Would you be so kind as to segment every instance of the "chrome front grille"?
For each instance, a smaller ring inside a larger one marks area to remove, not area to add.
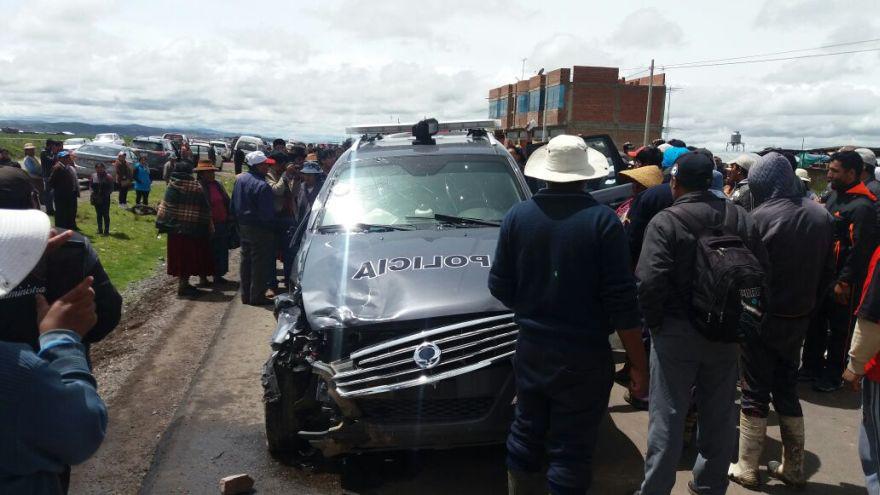
[[[463,322],[427,330],[370,346],[353,352],[349,359],[330,363],[333,372],[330,379],[341,397],[352,397],[369,395],[428,384],[483,368],[497,361],[508,358],[514,353],[518,329],[511,313]],[[423,359],[421,367],[417,362],[415,353],[419,346],[432,348],[426,352],[430,358],[440,357],[435,363],[433,358],[429,366]]]

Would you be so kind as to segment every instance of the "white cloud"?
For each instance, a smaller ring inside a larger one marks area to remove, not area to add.
[[[204,127],[287,136],[294,134],[339,134],[347,124],[368,122],[413,121],[427,115],[442,118],[484,117],[488,90],[519,77],[522,57],[528,57],[526,73],[576,65],[641,66],[654,57],[658,65],[800,48],[872,37],[880,28],[869,14],[877,8],[872,0],[854,0],[843,8],[826,1],[744,0],[738,10],[685,0],[671,0],[654,8],[636,0],[619,0],[613,4],[559,0],[542,2],[449,0],[441,2],[326,0],[319,2],[258,1],[242,10],[237,3],[220,0],[211,8],[172,0],[138,1],[71,0],[67,2],[3,0],[4,28],[0,32],[0,118],[32,118],[103,123],[137,123],[174,127]],[[668,84],[685,89],[673,94],[671,117],[672,132],[689,142],[722,145],[731,130],[741,130],[750,144],[785,144],[807,137],[819,143],[856,139],[874,145],[880,132],[877,111],[880,54],[871,53],[788,62],[669,71]]]
[[[658,9],[653,7],[646,7],[633,11],[624,18],[612,35],[616,44],[625,47],[652,48],[667,46],[679,46],[684,38],[682,29],[676,21],[666,15]]]

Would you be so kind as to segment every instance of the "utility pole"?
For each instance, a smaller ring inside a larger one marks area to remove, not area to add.
[[[647,104],[645,124],[643,138],[643,145],[646,146],[649,144],[648,138],[649,136],[649,128],[651,116],[652,105],[652,101],[654,68],[654,59],[651,60],[650,68],[648,92],[648,99]]]
[[[671,105],[671,94],[675,88],[667,87],[666,93],[667,95],[667,99],[666,101],[667,105],[665,113],[665,120],[664,131],[667,139],[669,136],[669,113]]]
[[[520,80],[524,80],[525,64],[527,60],[527,58],[523,58],[522,61],[522,65],[521,76]]]

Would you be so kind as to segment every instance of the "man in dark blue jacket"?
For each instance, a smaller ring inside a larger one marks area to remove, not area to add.
[[[548,187],[511,209],[502,223],[495,257],[489,278],[489,288],[493,295],[514,311],[520,329],[515,359],[517,398],[515,418],[507,442],[510,493],[547,493],[547,483],[552,494],[584,493],[591,484],[590,466],[600,421],[605,414],[612,384],[613,364],[608,335],[616,329],[632,362],[632,389],[640,394],[646,384],[646,359],[642,343],[634,277],[630,268],[627,241],[621,224],[611,209],[596,202],[584,189],[586,181],[607,175],[607,162],[602,154],[587,147],[580,137],[563,135],[554,138],[530,157],[524,174],[547,182]],[[540,470],[546,457],[549,467],[545,478]]]
[[[267,159],[262,151],[255,151],[247,154],[246,161],[250,170],[238,176],[235,183],[232,199],[232,210],[238,222],[241,244],[240,276],[241,280],[241,299],[244,304],[257,305],[271,304],[272,300],[266,297],[268,277],[275,264],[275,255],[274,222],[275,216],[273,191],[265,179],[268,168]]]

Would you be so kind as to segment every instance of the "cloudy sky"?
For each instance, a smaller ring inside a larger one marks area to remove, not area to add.
[[[737,2],[552,0],[525,2],[498,0],[458,1],[370,0],[212,2],[68,0],[64,2],[0,0],[4,28],[0,31],[0,117],[211,128],[285,136],[340,135],[347,124],[416,120],[426,115],[444,119],[486,117],[488,89],[518,78],[525,57],[526,73],[576,65],[620,66],[622,77],[637,72],[654,57],[658,66],[800,49],[880,38],[877,0],[744,0]],[[767,63],[668,70],[668,84],[675,88],[670,109],[670,134],[692,143],[722,149],[731,131],[740,130],[751,148],[767,145],[799,146],[805,137],[807,147],[847,142],[880,145],[880,51]],[[796,52],[788,56],[880,48],[879,41],[809,52]]]

